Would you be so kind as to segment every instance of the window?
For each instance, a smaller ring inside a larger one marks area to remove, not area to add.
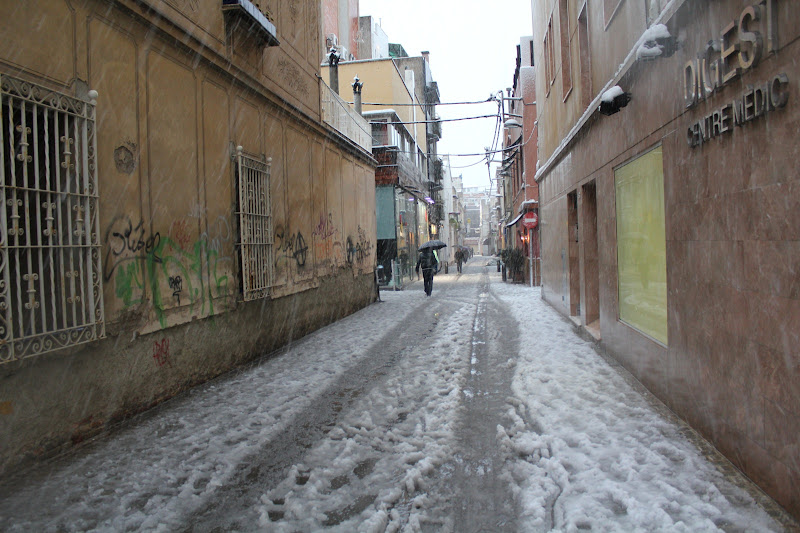
[[[662,149],[660,145],[615,170],[615,188],[616,192],[619,311],[620,320],[658,341],[667,345],[667,301],[665,217]]]
[[[591,68],[587,9],[587,5],[584,4],[578,17],[578,30],[580,77],[580,87],[582,104],[584,108],[588,107],[592,100]]]
[[[604,18],[604,23],[607,28],[611,20],[615,14],[619,6],[623,0],[603,0]]]
[[[270,287],[274,284],[273,263],[273,237],[270,192],[270,177],[271,159],[257,158],[244,154],[242,147],[237,147],[236,166],[240,223],[240,255],[243,297],[245,301],[268,297]]]
[[[555,68],[553,46],[552,16],[551,15],[544,39],[544,44],[545,78],[545,94],[549,96],[551,86],[555,80]]]
[[[529,43],[530,62],[530,66],[533,67],[534,65],[534,47],[533,40],[530,40]]]
[[[100,252],[96,163],[95,108],[93,103],[67,96],[12,77],[2,76],[0,80],[1,119],[0,124],[0,256],[0,364],[95,340],[105,336]]]
[[[563,98],[565,102],[572,90],[570,41],[568,9],[567,0],[559,0],[559,20],[560,48],[562,83],[562,90]]]

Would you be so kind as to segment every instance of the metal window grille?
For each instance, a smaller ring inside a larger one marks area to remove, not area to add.
[[[0,364],[105,337],[99,234],[94,101],[88,103],[15,78],[0,75]]]
[[[240,246],[243,296],[245,301],[266,298],[273,283],[273,238],[270,193],[270,177],[271,159],[257,159],[244,154],[240,145],[236,152],[236,166],[239,200],[240,233],[241,239]]]

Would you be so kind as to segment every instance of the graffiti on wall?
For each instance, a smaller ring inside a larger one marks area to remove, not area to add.
[[[316,239],[325,240],[336,235],[337,231],[333,223],[332,213],[328,213],[327,216],[323,214],[320,215],[319,220],[317,224],[312,232],[312,236],[316,238]]]
[[[347,261],[348,265],[358,264],[360,266],[369,259],[372,253],[373,245],[371,241],[367,237],[366,233],[360,225],[358,228],[358,235],[355,239],[351,236],[348,236],[346,245],[347,255]]]
[[[161,327],[166,327],[166,311],[168,307],[187,305],[202,316],[214,315],[213,302],[214,297],[228,294],[229,274],[233,269],[233,257],[223,255],[223,250],[231,241],[233,236],[227,217],[220,216],[198,239],[190,234],[191,226],[197,223],[184,220],[173,221],[166,237],[159,232],[148,229],[143,221],[135,222],[130,216],[116,216],[105,232],[106,251],[104,265],[104,280],[110,283],[113,279],[115,295],[125,308],[149,300],[154,308]]]
[[[184,219],[180,219],[173,222],[170,227],[168,234],[181,248],[188,248],[192,239],[190,225],[188,221]]]
[[[278,226],[275,232],[275,265],[277,266],[282,262],[287,260],[294,261],[297,267],[301,269],[305,267],[308,253],[308,248],[304,237],[301,232],[291,233],[293,232],[286,232],[282,226]]]
[[[104,262],[105,269],[104,276],[104,281],[108,282],[119,265],[131,260],[144,258],[152,255],[154,261],[161,262],[161,258],[153,254],[154,250],[160,246],[161,237],[159,233],[146,234],[144,222],[140,220],[135,226],[129,216],[116,216],[105,233],[106,251]]]
[[[154,340],[152,357],[157,367],[161,367],[169,363],[170,363],[169,356],[169,338],[163,338],[160,342]]]
[[[341,240],[341,234],[333,222],[333,213],[320,213],[317,223],[312,232],[313,244],[316,256],[320,264],[339,265],[344,264],[346,256],[345,247]]]
[[[182,291],[182,279],[180,275],[176,276],[170,276],[168,280],[169,288],[173,290],[173,296],[177,301],[177,305],[180,306],[180,295]]]

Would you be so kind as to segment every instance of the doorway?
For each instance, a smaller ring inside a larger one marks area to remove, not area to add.
[[[578,196],[577,190],[576,190],[571,192],[567,196],[568,218],[568,260],[569,282],[569,312],[570,316],[579,316],[581,312],[580,289],[580,281],[579,240]]]
[[[599,318],[599,259],[596,182],[592,181],[582,187],[581,217],[583,229],[583,259],[585,328],[596,338],[600,337]]]

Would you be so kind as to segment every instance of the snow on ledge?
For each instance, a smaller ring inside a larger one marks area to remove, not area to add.
[[[609,103],[613,102],[614,98],[623,94],[624,92],[619,85],[616,85],[610,89],[609,89],[602,94],[601,98],[601,102],[605,102]]]
[[[549,172],[555,163],[561,156],[563,151],[577,134],[584,126],[600,105],[600,95],[599,93],[589,105],[577,122],[562,139],[559,145],[541,166],[537,165],[537,170],[534,178],[538,183],[544,175]],[[644,34],[633,46],[625,60],[619,66],[616,72],[606,85],[604,89],[616,84],[637,60],[637,50],[644,42]],[[689,0],[668,0],[657,19],[659,21],[667,21]],[[660,23],[653,26],[662,25]]]

